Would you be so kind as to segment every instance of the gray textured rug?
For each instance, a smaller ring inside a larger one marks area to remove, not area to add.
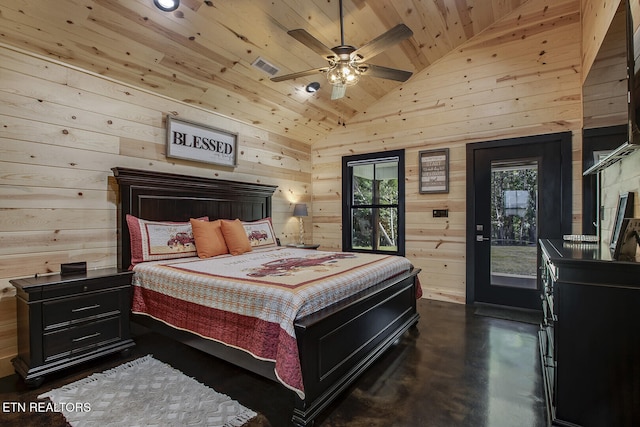
[[[67,420],[73,427],[88,426],[104,427],[139,426],[190,426],[231,427],[242,426],[258,414],[228,397],[200,383],[168,365],[149,356],[145,356],[104,372],[92,375],[86,378],[40,395],[39,399],[47,397],[53,402],[56,411],[62,412]]]

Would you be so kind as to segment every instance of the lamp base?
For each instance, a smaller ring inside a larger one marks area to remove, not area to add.
[[[302,245],[304,244],[304,230],[303,221],[302,217],[299,217],[299,244]]]

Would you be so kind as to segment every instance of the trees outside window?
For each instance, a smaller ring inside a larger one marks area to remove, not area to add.
[[[499,275],[510,275],[511,279],[528,277],[533,279],[526,282],[528,286],[537,286],[535,281],[537,262],[538,206],[538,161],[534,159],[521,159],[513,161],[491,162],[491,266],[492,280]]]
[[[497,166],[492,168],[491,187],[491,202],[492,244],[509,246],[516,245],[536,245],[537,239],[538,168],[535,162],[514,166],[503,167]]]

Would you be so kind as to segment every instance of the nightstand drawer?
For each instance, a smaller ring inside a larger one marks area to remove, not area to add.
[[[71,325],[89,319],[94,319],[119,314],[120,300],[123,291],[114,291],[104,292],[68,298],[52,301],[43,302],[43,327],[45,331],[53,328]]]
[[[54,332],[44,334],[43,339],[43,354],[45,362],[58,358],[66,357],[88,351],[111,342],[115,342],[120,339],[121,325],[121,321],[120,317],[113,317],[83,325],[69,328]]]
[[[129,287],[131,280],[131,275],[120,275],[111,277],[99,277],[91,279],[81,280],[74,280],[70,279],[69,282],[60,283],[53,286],[48,286],[42,287],[41,297],[43,300],[48,299],[80,295],[85,293],[113,289],[119,287]]]

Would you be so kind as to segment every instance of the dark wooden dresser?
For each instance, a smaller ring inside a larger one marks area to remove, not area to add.
[[[543,292],[542,299],[544,318],[540,334],[540,348],[549,414],[553,425],[590,427],[595,426],[640,426],[640,263],[612,261],[608,252],[601,252],[598,244],[576,243],[545,239],[540,241]]]
[[[67,275],[52,275],[11,280],[16,289],[18,336],[18,356],[12,360],[15,370],[32,387],[39,387],[47,374],[99,357],[117,352],[126,352],[135,344],[130,336],[129,315],[131,304],[131,271],[120,271],[114,268],[108,268]]]

